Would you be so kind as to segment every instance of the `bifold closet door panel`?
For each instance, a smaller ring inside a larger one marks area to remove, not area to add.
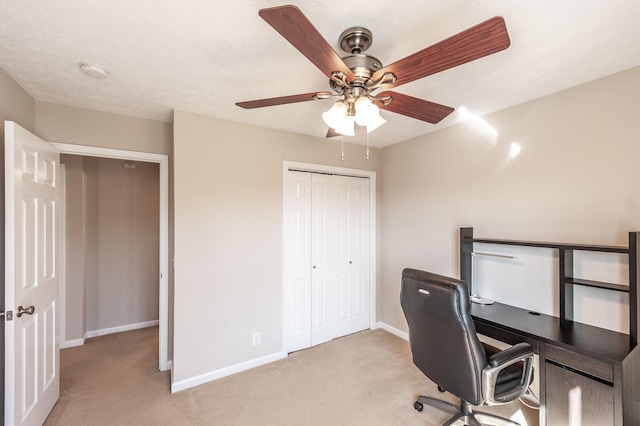
[[[344,269],[340,278],[339,315],[338,319],[339,323],[334,337],[342,336],[369,328],[369,304],[370,300],[369,257],[369,179],[350,177],[340,190],[341,202],[341,229],[343,237],[341,241],[341,253],[345,254],[340,258]]]
[[[348,185],[349,177],[320,174],[312,174],[312,200],[311,204],[312,214],[312,251],[312,299],[311,306],[312,324],[312,345],[323,343],[336,337],[336,331],[339,326],[339,320],[343,294],[340,287],[348,277],[348,247],[346,243],[348,239],[348,223],[345,219],[345,213],[348,217],[348,203],[345,207],[343,194]]]
[[[284,275],[285,285],[285,340],[287,353],[310,347],[311,343],[311,282],[312,278],[311,247],[311,174],[307,173],[288,171],[287,176],[284,215],[285,261]]]

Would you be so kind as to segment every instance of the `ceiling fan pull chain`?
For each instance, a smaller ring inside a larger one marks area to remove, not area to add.
[[[366,135],[366,144],[367,142],[366,151],[366,160],[369,160],[370,158],[369,140],[369,132],[367,132]]]
[[[341,161],[344,162],[344,135],[341,135]]]

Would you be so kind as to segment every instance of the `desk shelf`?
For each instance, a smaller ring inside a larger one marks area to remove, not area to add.
[[[568,324],[574,321],[574,286],[583,286],[597,288],[605,290],[629,293],[629,337],[631,345],[635,346],[638,342],[640,327],[640,318],[637,313],[640,303],[640,295],[638,291],[639,272],[638,268],[639,258],[638,247],[640,247],[640,232],[629,232],[629,247],[617,246],[578,244],[568,243],[482,238],[474,237],[472,227],[460,228],[461,278],[471,286],[473,280],[471,255],[474,243],[478,243],[554,249],[558,251],[559,303],[560,321],[564,324]],[[629,284],[625,285],[573,277],[575,251],[614,253],[627,254],[629,261]]]
[[[482,243],[502,245],[511,245],[529,247],[575,250],[601,252],[619,253],[626,254],[630,253],[628,247],[614,246],[596,245],[574,244],[551,242],[530,241],[514,240],[479,238],[474,238],[472,232],[468,239],[475,243]],[[461,228],[461,230],[468,229],[474,229],[472,228]]]
[[[629,286],[625,285],[612,283],[597,281],[583,279],[573,278],[567,278],[564,284],[577,285],[598,288],[604,289],[621,292],[629,293]]]

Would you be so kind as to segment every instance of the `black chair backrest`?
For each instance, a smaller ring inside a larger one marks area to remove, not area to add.
[[[405,269],[402,276],[401,305],[408,323],[410,342],[414,364],[430,379],[449,392],[474,405],[479,405],[483,403],[481,387],[481,373],[488,363],[485,351],[477,336],[474,323],[469,312],[470,301],[467,286],[464,281],[414,269]]]

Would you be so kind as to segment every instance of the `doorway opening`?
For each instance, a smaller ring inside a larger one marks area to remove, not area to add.
[[[125,168],[128,161],[128,167],[135,167],[135,162],[150,163],[158,163],[150,165],[158,168],[158,195],[157,200],[159,236],[157,240],[159,257],[159,270],[157,274],[158,284],[158,305],[159,347],[159,370],[164,371],[170,369],[169,351],[169,238],[168,213],[169,209],[168,198],[168,155],[155,154],[109,149],[85,146],[54,143],[52,144],[63,154],[79,155],[85,157],[95,157],[109,159],[125,160],[118,163]],[[114,329],[110,331],[127,331],[126,326],[122,330]],[[93,337],[101,334],[88,334],[87,337]],[[145,323],[139,324],[133,328],[138,328]],[[92,328],[92,324],[87,324]]]

